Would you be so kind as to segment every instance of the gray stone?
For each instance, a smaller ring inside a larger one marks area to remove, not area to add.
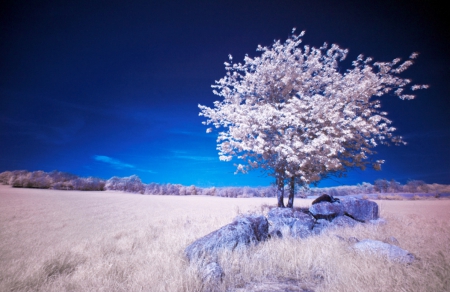
[[[339,216],[335,218],[334,218],[332,222],[332,225],[336,227],[353,227],[357,225],[358,223],[359,222],[347,216]]]
[[[340,200],[343,207],[345,214],[360,222],[366,222],[371,220],[375,220],[379,218],[378,211],[378,207],[377,203],[368,200],[352,198],[347,198]]]
[[[311,232],[315,222],[315,218],[308,214],[301,211],[290,208],[274,208],[269,211],[268,215],[268,219],[270,224],[269,231],[270,235],[274,234],[278,235],[281,234],[283,235],[278,237],[289,235],[299,238],[304,238],[308,236]]]
[[[413,262],[415,258],[412,254],[405,250],[397,246],[379,241],[369,239],[365,239],[353,245],[356,251],[363,252],[367,252],[387,257],[390,260],[401,263],[409,264]]]
[[[231,251],[237,248],[242,248],[251,244],[255,244],[268,238],[268,221],[264,216],[252,215],[247,216],[239,217],[233,222],[220,228],[201,238],[195,241],[185,249],[185,254],[190,261],[201,259],[205,257],[210,257],[214,259],[221,250],[229,250]]]
[[[295,223],[294,222],[299,220],[307,222],[312,226],[314,223],[314,218],[313,218],[308,214],[304,212],[290,208],[272,208],[268,213],[268,218],[269,222],[274,223],[282,223],[283,225],[287,225],[291,226]]]
[[[305,238],[311,235],[313,225],[310,225],[309,222],[307,222],[303,221],[297,220],[291,227],[290,232],[291,236],[297,238]]]
[[[283,235],[281,231],[277,228],[272,228],[272,230],[270,225],[269,227],[269,237],[272,238],[283,238]]]
[[[335,217],[344,215],[344,209],[342,204],[338,202],[331,203],[329,202],[321,202],[311,206],[308,211],[317,219],[325,219],[330,221],[335,218]]]
[[[276,222],[270,223],[269,221],[269,233],[271,236],[272,239],[273,235],[280,237],[281,238],[290,235],[290,232],[291,226],[282,222]]]
[[[317,235],[320,234],[327,228],[331,225],[331,222],[327,220],[323,219],[318,219],[315,223],[314,227],[313,228],[313,233]]]

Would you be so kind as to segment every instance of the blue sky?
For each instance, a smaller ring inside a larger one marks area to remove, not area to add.
[[[386,160],[381,172],[352,170],[345,178],[324,180],[320,185],[325,186],[371,182],[378,178],[395,179],[403,183],[410,179],[420,179],[430,183],[450,183],[449,58],[449,31],[445,25],[448,12],[441,7],[416,1],[133,1],[80,1],[8,1],[0,6],[0,171],[21,169],[71,172],[78,175],[106,178],[136,174],[145,182],[192,184],[200,186],[268,186],[273,180],[258,171],[245,175],[234,175],[233,163],[219,162],[217,154],[215,136],[206,134],[197,104],[211,105],[217,99],[209,86],[225,74],[223,63],[231,53],[236,61],[241,61],[246,53],[255,57],[257,44],[269,45],[276,39],[286,40],[293,27],[306,31],[304,43],[318,47],[324,42],[335,43],[350,50],[348,61],[342,64],[342,71],[360,52],[379,61],[389,61],[397,57],[406,58],[414,51],[421,53],[415,64],[403,74],[415,83],[431,85],[428,90],[418,91],[416,100],[402,101],[392,96],[382,97],[382,106],[408,144],[400,147],[378,147],[377,158]]]

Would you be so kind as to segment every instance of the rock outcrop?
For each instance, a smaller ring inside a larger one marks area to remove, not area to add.
[[[318,203],[313,205],[309,208],[309,212],[317,219],[324,219],[330,221],[331,221],[336,217],[344,215],[344,208],[342,204],[338,201],[333,203],[323,201],[323,202]]]
[[[312,230],[315,223],[315,218],[309,214],[292,208],[274,208],[269,211],[268,216],[268,220],[270,224],[269,231],[269,235],[280,237],[288,235],[299,238],[304,238],[310,235]]]
[[[345,215],[357,221],[362,222],[367,222],[371,220],[378,220],[378,205],[374,202],[362,199],[351,198],[347,198],[340,200],[335,199],[332,197],[327,195],[323,195],[314,201],[312,205],[309,209],[309,212],[317,219],[325,219],[329,221],[333,221],[337,217]]]
[[[214,258],[219,252],[225,249],[232,251],[237,248],[245,247],[252,243],[255,244],[268,238],[268,221],[264,216],[250,215],[248,216],[238,217],[235,221],[222,227],[219,229],[195,241],[185,249],[185,253],[190,262],[205,257],[210,257]]]
[[[361,199],[351,198],[347,198],[340,201],[343,206],[344,213],[348,216],[358,221],[363,222],[367,222],[371,220],[378,220],[379,216],[378,204],[372,201]]]
[[[370,253],[386,257],[390,260],[402,263],[408,264],[412,263],[415,259],[414,255],[403,249],[395,245],[389,244],[381,241],[366,239],[353,244],[354,250],[365,253]]]
[[[300,239],[319,234],[325,230],[331,228],[353,227],[367,222],[373,224],[381,224],[386,222],[378,217],[378,205],[374,202],[362,199],[348,198],[340,200],[327,195],[323,195],[314,201],[309,210],[304,210],[289,208],[274,208],[269,211],[267,218],[259,215],[252,215],[240,216],[230,223],[191,243],[185,250],[185,254],[191,263],[197,265],[200,277],[204,283],[216,283],[221,282],[224,274],[218,262],[218,256],[221,251],[230,251],[247,247],[252,244],[257,244],[270,238],[289,236]],[[352,245],[356,251],[373,253],[387,257],[391,260],[403,263],[410,263],[415,260],[413,255],[397,246],[398,242],[394,237],[387,238],[384,242],[368,239],[360,241],[353,237],[345,239],[337,234],[338,238]]]
[[[345,215],[344,216],[340,216],[335,218],[334,219],[331,223],[333,223],[330,225],[337,227],[352,227],[356,226],[359,222]]]
[[[268,238],[268,221],[264,216],[252,215],[239,217],[229,224],[224,226],[197,240],[190,244],[185,250],[185,254],[191,263],[197,265],[199,269],[199,275],[204,283],[216,283],[222,280],[223,274],[223,270],[217,262],[218,258],[218,254],[222,251],[227,250],[232,251],[236,249],[243,248],[251,244],[256,244]]]

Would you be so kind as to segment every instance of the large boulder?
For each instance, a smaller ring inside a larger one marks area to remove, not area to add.
[[[252,215],[245,216],[239,217],[233,222],[220,228],[201,238],[195,241],[185,249],[185,254],[190,261],[194,261],[202,258],[209,257],[214,259],[221,250],[229,250],[231,251],[237,248],[242,248],[251,244],[255,244],[268,238],[268,221],[264,216]]]
[[[341,204],[343,207],[345,214],[358,221],[362,222],[366,222],[372,220],[378,220],[379,216],[378,204],[372,201],[362,199],[350,198],[346,198],[341,200]]]
[[[315,223],[315,224],[313,228],[313,233],[317,235],[322,233],[323,231],[329,227],[330,227],[331,223],[330,221],[323,219],[318,219]]]
[[[304,221],[311,225],[311,228],[314,223],[314,218],[313,218],[308,214],[299,210],[298,210],[291,208],[272,208],[268,213],[268,218],[269,222],[274,223],[282,223],[286,225],[292,226],[296,221]]]
[[[414,256],[406,250],[394,245],[375,240],[365,239],[353,245],[356,251],[367,253],[366,252],[386,257],[390,260],[402,263],[410,264],[415,260]]]
[[[317,219],[324,219],[330,221],[332,221],[335,217],[344,215],[344,208],[343,206],[339,201],[332,203],[326,201],[322,201],[313,205],[309,208],[309,212]]]
[[[295,238],[305,238],[309,236],[310,235],[314,225],[309,224],[311,223],[310,218],[309,218],[305,221],[298,220],[294,222],[290,229],[290,235]]]
[[[339,227],[352,227],[356,226],[359,222],[349,217],[344,215],[345,216],[339,216],[333,219],[332,224],[332,226]]]
[[[269,232],[272,236],[275,235],[279,237],[283,234],[286,235],[288,234],[294,237],[298,237],[303,238],[307,237],[311,232],[315,223],[315,219],[311,215],[301,211],[290,208],[274,208],[269,211],[268,216],[268,220],[270,224]]]
[[[326,229],[332,228],[347,227],[352,227],[356,226],[359,222],[349,217],[344,215],[345,216],[339,216],[334,218],[331,222],[325,219],[318,219],[315,223],[314,227],[313,228],[313,233],[316,234],[320,234]]]

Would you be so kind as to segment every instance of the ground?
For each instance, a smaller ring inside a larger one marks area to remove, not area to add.
[[[190,267],[183,255],[184,248],[194,240],[230,222],[237,214],[249,212],[267,212],[267,206],[275,206],[275,198],[226,198],[199,196],[152,196],[108,191],[93,192],[20,189],[0,185],[0,291],[208,291],[200,282],[194,268]],[[381,216],[388,222],[384,225],[370,225],[340,230],[342,236],[383,240],[390,236],[397,237],[400,247],[411,251],[419,260],[408,266],[390,262],[385,259],[356,254],[332,232],[302,240],[287,239],[270,241],[248,249],[245,254],[233,254],[220,258],[225,274],[224,282],[213,289],[219,290],[252,291],[250,287],[263,287],[263,283],[281,281],[301,290],[320,291],[450,291],[450,252],[448,245],[450,238],[450,199],[432,199],[423,200],[378,201]],[[312,200],[296,199],[295,207],[308,207]]]

